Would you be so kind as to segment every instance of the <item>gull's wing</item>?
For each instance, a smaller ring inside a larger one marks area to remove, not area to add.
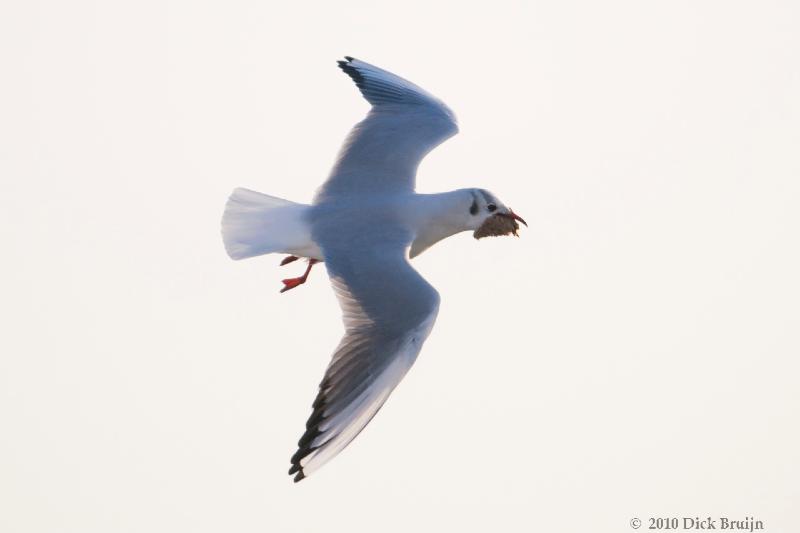
[[[338,250],[325,249],[325,263],[342,309],[346,333],[333,355],[313,405],[313,412],[306,424],[306,431],[298,443],[299,448],[291,459],[290,475],[295,474],[295,482],[301,480],[336,455],[352,441],[374,416],[414,362],[435,321],[439,304],[439,294],[411,266],[406,258],[406,245],[384,244],[368,248],[370,252],[354,254],[343,246]]]
[[[317,201],[336,196],[357,193],[409,192],[414,190],[417,167],[426,154],[458,131],[456,120],[452,111],[438,99],[407,80],[357,59],[349,57],[339,63],[340,68],[351,77],[372,107],[366,118],[354,126],[344,144],[328,179],[317,192]]]

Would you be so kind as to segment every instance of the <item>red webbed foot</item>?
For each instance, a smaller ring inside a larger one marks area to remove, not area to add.
[[[314,259],[309,259],[307,268],[303,275],[299,277],[295,278],[290,278],[282,280],[284,287],[279,291],[282,293],[299,286],[305,283],[312,268],[318,261]],[[295,259],[290,259],[287,263],[291,262],[297,259],[295,256],[289,256]]]

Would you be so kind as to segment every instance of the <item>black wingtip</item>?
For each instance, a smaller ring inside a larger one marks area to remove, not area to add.
[[[306,430],[298,442],[298,454],[309,453],[313,450],[311,443],[322,433],[318,427],[312,426]]]
[[[351,56],[344,56],[344,60],[337,60],[337,63],[340,68],[344,69],[344,68],[349,66],[349,64],[355,59]],[[355,67],[351,67],[349,68],[353,68]]]
[[[350,62],[353,58],[349,56],[346,56],[347,61],[338,61],[337,63],[340,69],[346,73],[355,83],[360,89],[364,82],[363,76]]]
[[[306,477],[304,472],[302,468],[298,463],[294,463],[291,467],[288,472],[289,475],[295,475],[293,482],[296,483],[300,481]]]
[[[300,481],[306,477],[301,467],[298,463],[294,463],[289,470],[288,473],[290,476],[296,474],[294,478],[294,484]]]

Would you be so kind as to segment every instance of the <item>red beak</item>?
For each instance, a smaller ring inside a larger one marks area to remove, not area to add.
[[[507,213],[501,213],[501,215],[516,220],[520,222],[527,227],[528,226],[524,219],[515,213],[509,207],[509,212]]]

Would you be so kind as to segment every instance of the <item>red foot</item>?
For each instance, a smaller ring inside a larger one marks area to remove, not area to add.
[[[293,278],[281,280],[284,286],[280,291],[281,293],[285,292],[302,284],[306,282],[306,278],[303,277]]]
[[[299,257],[293,255],[289,255],[281,261],[280,266],[284,266],[295,261],[299,259]]]
[[[307,268],[303,275],[299,277],[295,278],[291,278],[282,280],[284,286],[280,292],[283,293],[302,284],[306,282],[311,269],[318,261],[314,259],[309,259]],[[296,256],[295,258],[287,262],[290,262],[296,260]]]

